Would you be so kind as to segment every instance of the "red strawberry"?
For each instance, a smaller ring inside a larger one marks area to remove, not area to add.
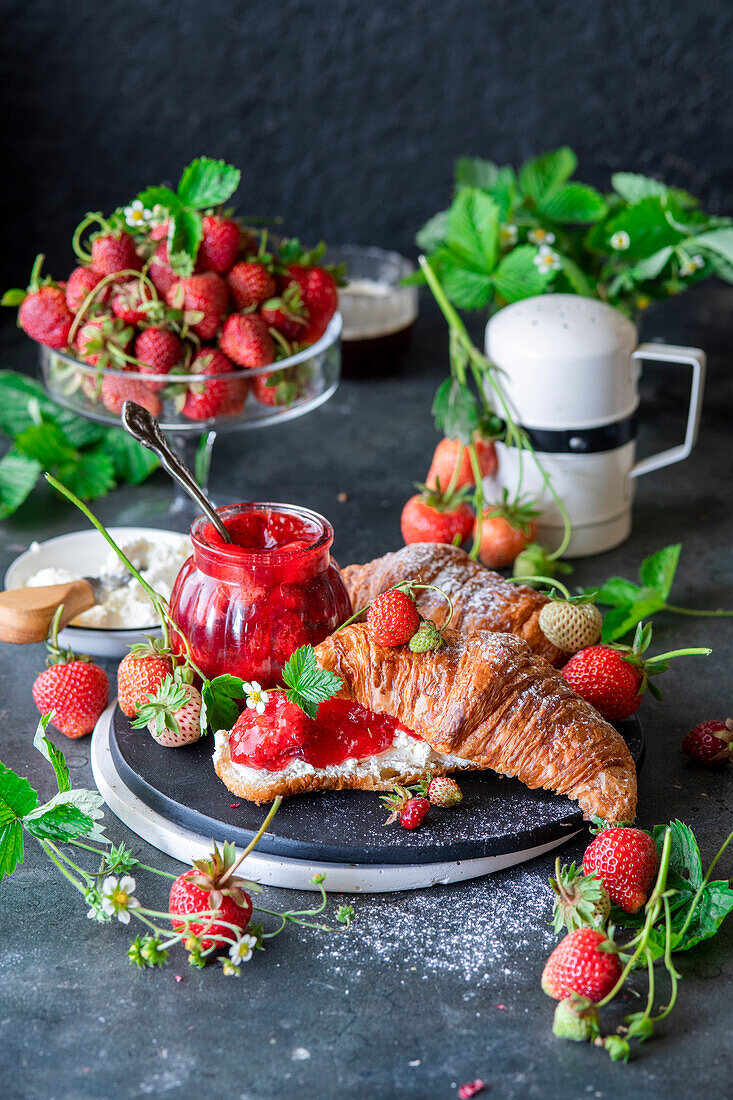
[[[47,346],[57,349],[67,347],[74,316],[66,303],[64,289],[47,278],[41,280],[40,273],[44,258],[43,254],[39,254],[35,260],[27,289],[14,288],[3,294],[0,304],[11,307],[18,306],[18,324],[31,338]]]
[[[562,1000],[575,993],[594,1002],[600,1001],[611,992],[621,975],[621,966],[617,955],[614,951],[602,950],[600,946],[610,942],[604,933],[590,928],[582,928],[567,934],[550,955],[543,972],[541,982],[543,991],[552,998]]]
[[[308,312],[308,324],[304,332],[299,338],[303,343],[313,343],[323,335],[338,306],[338,291],[336,283],[332,276],[321,267],[306,268],[298,265],[293,265],[288,268],[288,276],[297,283],[300,287],[303,302]]]
[[[697,725],[682,739],[682,749],[687,756],[699,763],[714,767],[728,765],[733,758],[733,720],[728,719],[724,722],[719,720],[710,720]]]
[[[79,356],[92,366],[106,367],[111,365],[117,369],[126,369],[125,355],[134,331],[120,319],[100,316],[85,322],[77,332],[76,345]]]
[[[377,596],[369,608],[367,615],[367,631],[374,642],[386,646],[398,646],[408,643],[420,626],[420,616],[414,599],[405,592],[392,589]]]
[[[49,653],[47,660],[48,667],[36,677],[32,689],[33,699],[42,715],[54,711],[52,723],[63,733],[72,738],[77,738],[92,732],[101,714],[107,705],[109,696],[109,681],[104,671],[84,657],[78,659],[71,650],[64,651],[59,648],[57,636],[61,614],[60,608],[54,617],[47,646]]]
[[[228,290],[225,282],[215,272],[207,272],[200,274],[194,274],[175,283],[166,293],[166,300],[173,308],[194,311],[203,312],[203,318],[196,323],[191,325],[191,329],[203,340],[208,340],[215,336],[225,316],[228,306]]]
[[[66,284],[65,297],[68,308],[74,313],[78,311],[88,295],[100,282],[103,276],[95,272],[91,268],[84,266],[78,266],[72,271]],[[95,302],[106,300],[109,293],[103,292],[94,298]]]
[[[286,283],[281,294],[264,302],[260,311],[260,315],[267,325],[281,334],[289,342],[304,342],[309,316],[303,300],[300,286],[295,280]]]
[[[461,544],[470,534],[474,520],[473,512],[458,494],[448,498],[437,490],[427,490],[422,493],[414,495],[404,505],[401,516],[401,528],[402,536],[406,544],[425,542],[448,544]]]
[[[139,333],[135,340],[134,355],[140,364],[139,371],[145,374],[166,375],[175,367],[183,362],[184,354],[184,345],[176,334],[170,330],[159,326],[152,326]],[[159,391],[167,383],[163,382],[147,383],[155,391]]]
[[[221,376],[230,374],[235,371],[233,364],[222,352],[216,349],[203,349],[191,364],[191,374],[207,375],[207,381],[190,383],[181,413],[191,420],[204,420],[221,415],[239,415],[243,410],[249,387],[247,381],[241,378],[229,379]]]
[[[483,510],[479,556],[482,563],[493,569],[511,566],[520,553],[535,540],[537,528],[535,518],[538,514],[536,508],[518,501],[508,503],[506,489],[502,503],[488,506]]]
[[[259,262],[241,262],[235,264],[227,276],[226,280],[233,302],[238,310],[243,310],[258,306],[266,300],[274,296],[276,292],[276,284],[274,278]]]
[[[618,721],[630,717],[638,708],[641,702],[640,686],[642,679],[642,671],[627,660],[622,650],[602,645],[595,645],[580,651],[569,660],[562,670],[562,675],[578,695],[590,703],[609,721]]]
[[[225,845],[221,853],[215,843],[212,857],[207,860],[196,860],[193,867],[179,876],[173,883],[170,890],[169,907],[170,913],[185,917],[214,910],[222,924],[214,923],[207,917],[188,923],[174,918],[171,922],[175,930],[188,932],[190,936],[198,936],[204,933],[199,948],[204,951],[214,948],[226,950],[227,944],[236,941],[236,931],[226,926],[232,924],[242,932],[248,927],[252,914],[251,898],[244,888],[253,885],[228,873],[233,864],[235,855],[233,845]]]
[[[102,402],[108,410],[115,414],[119,415],[125,401],[131,400],[145,408],[154,416],[159,416],[162,410],[162,404],[159,398],[144,381],[134,378],[126,378],[122,375],[118,375],[106,373],[102,381],[101,394]]]
[[[450,486],[461,451],[462,455],[455,488],[471,487],[476,483],[468,449],[457,439],[443,438],[436,447],[425,484],[431,487],[442,487],[444,491]],[[480,470],[482,477],[493,477],[497,470],[498,462],[494,443],[477,435],[474,441]]]
[[[237,258],[240,245],[240,229],[236,222],[220,216],[209,215],[202,218],[203,238],[199,247],[197,259],[202,269],[219,273],[226,273],[231,269]]]
[[[390,811],[385,824],[390,824],[397,821],[406,829],[415,829],[421,824],[430,808],[430,803],[427,798],[419,796],[413,796],[407,788],[397,785],[391,793],[381,797],[381,801]]]
[[[148,273],[158,292],[164,296],[179,281],[179,277],[173,270],[169,262],[167,243],[163,240],[156,248],[150,263]]]
[[[252,389],[256,400],[265,405],[275,407],[290,406],[299,398],[303,396],[305,390],[306,380],[296,367],[279,370],[262,375],[255,375],[252,380]]]
[[[274,361],[275,353],[273,341],[262,318],[254,314],[233,313],[224,322],[219,342],[221,349],[232,361],[243,367],[254,368],[266,366]]]
[[[583,869],[585,875],[595,873],[613,902],[628,913],[636,913],[645,905],[657,874],[659,863],[659,854],[654,840],[646,833],[639,829],[627,827],[604,828],[584,852]]]
[[[133,238],[124,231],[114,233],[102,233],[93,239],[91,245],[91,267],[93,271],[103,276],[126,270],[141,270],[142,262],[137,255]]]
[[[159,686],[173,671],[173,665],[171,659],[147,645],[140,645],[127,654],[118,667],[117,678],[118,704],[125,715],[131,718],[137,717],[139,707],[148,701],[147,695],[156,691]]]
[[[128,324],[139,325],[147,319],[147,312],[142,306],[151,299],[142,297],[140,282],[136,280],[130,280],[117,285],[112,293],[111,304],[113,313]]]

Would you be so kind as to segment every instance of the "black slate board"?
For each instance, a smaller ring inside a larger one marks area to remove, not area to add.
[[[465,800],[459,812],[434,809],[423,827],[411,832],[398,827],[384,827],[385,812],[376,793],[361,791],[324,792],[287,798],[257,849],[269,854],[311,861],[365,864],[426,864],[513,853],[556,840],[583,827],[582,815],[569,799],[540,790],[530,791],[520,782],[489,772],[473,772],[459,777]],[[145,730],[133,730],[128,719],[116,708],[110,729],[110,749],[114,766],[126,786],[152,809],[174,823],[219,842],[232,841],[242,847],[251,840],[267,810],[232,796],[216,775],[211,760],[213,736],[183,749],[161,748]],[[643,732],[637,717],[618,725],[639,768],[644,754]]]

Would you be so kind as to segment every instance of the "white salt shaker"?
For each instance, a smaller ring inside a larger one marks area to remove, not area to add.
[[[700,349],[660,344],[638,344],[637,330],[632,322],[606,303],[578,296],[558,294],[533,297],[507,306],[488,321],[485,338],[486,355],[500,370],[497,380],[516,422],[524,428],[569,513],[574,531],[566,556],[578,557],[602,552],[623,542],[631,532],[631,511],[635,478],[687,458],[697,440],[707,357]],[[638,384],[644,359],[692,367],[692,379],[684,443],[636,462],[636,416],[639,403]],[[541,514],[538,524],[538,540],[556,547],[562,536],[562,518],[534,463],[525,456],[521,491],[539,499]],[[514,492],[520,475],[517,449],[499,444],[499,484]]]

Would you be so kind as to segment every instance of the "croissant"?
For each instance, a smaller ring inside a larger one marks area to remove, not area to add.
[[[454,611],[451,627],[461,631],[490,630],[515,634],[525,639],[534,653],[558,666],[568,658],[545,637],[539,626],[539,613],[549,599],[528,586],[513,584],[475,562],[461,549],[447,545],[418,542],[364,564],[347,566],[342,572],[354,609],[363,607],[382,592],[403,580],[419,578],[423,583],[437,586],[451,598]],[[421,613],[441,627],[448,617],[448,604],[436,591],[424,590],[414,593]]]
[[[423,737],[433,750],[518,779],[528,787],[549,789],[577,800],[586,817],[596,814],[612,823],[634,820],[637,792],[635,765],[621,735],[571,689],[559,673],[532,653],[527,643],[515,635],[480,630],[467,635],[446,629],[444,646],[431,652],[416,655],[406,647],[381,647],[370,638],[364,624],[354,624],[329,637],[316,648],[318,665],[341,676],[345,694],[373,711],[390,714]]]

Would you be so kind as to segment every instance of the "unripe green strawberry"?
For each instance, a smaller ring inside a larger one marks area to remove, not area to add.
[[[556,1008],[553,1023],[553,1033],[558,1037],[580,1042],[590,1040],[599,1034],[598,1013],[594,1005],[586,998],[574,994],[559,1002]]]
[[[600,637],[602,626],[602,615],[595,605],[585,602],[571,602],[563,600],[552,600],[541,609],[539,617],[539,625],[546,638],[563,652],[572,654],[595,644]]]
[[[443,639],[441,631],[431,621],[424,621],[418,630],[409,640],[408,647],[412,652],[421,653],[439,649],[443,644]]]

